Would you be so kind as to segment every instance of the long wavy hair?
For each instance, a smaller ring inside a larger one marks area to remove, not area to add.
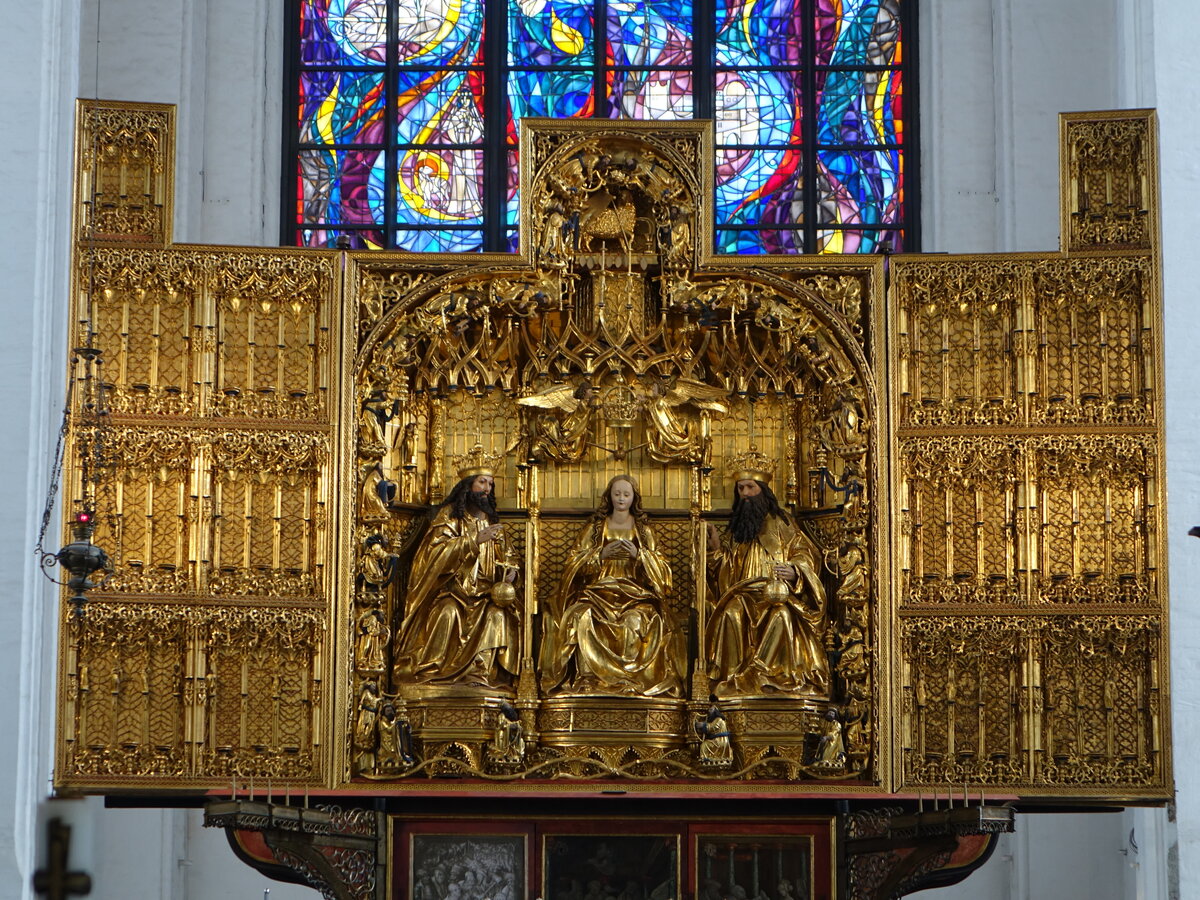
[[[464,518],[467,513],[467,504],[470,499],[472,485],[478,476],[469,476],[460,480],[451,491],[441,505],[442,507],[451,506],[455,518]],[[496,506],[495,486],[493,481],[493,490],[484,499],[484,503],[480,508],[491,525],[500,521]]]
[[[647,517],[643,509],[641,495],[636,481],[632,476],[624,474],[618,474],[611,479],[601,497],[600,507],[594,516],[599,519],[607,519],[614,511],[611,494],[613,486],[619,481],[623,481],[629,484],[633,490],[633,499],[629,512],[636,522],[642,523]]]

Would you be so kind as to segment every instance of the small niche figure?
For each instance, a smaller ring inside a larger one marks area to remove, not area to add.
[[[844,767],[846,759],[842,725],[839,719],[837,711],[830,708],[826,713],[822,725],[822,730],[816,753],[816,765],[821,768],[839,769]]]
[[[523,761],[526,747],[519,711],[508,700],[502,700],[499,706],[492,750],[496,761],[507,764],[518,764]]]
[[[727,723],[718,705],[714,703],[710,707],[704,719],[698,720],[695,724],[696,731],[701,736],[700,755],[700,762],[706,766],[729,767],[733,762],[733,751],[730,734]]]
[[[381,708],[377,722],[378,734],[377,767],[380,772],[394,772],[412,766],[415,760],[412,751],[411,733],[408,722],[400,717],[393,703],[387,702]]]
[[[363,613],[358,620],[358,635],[356,651],[359,672],[374,674],[382,674],[385,670],[385,650],[390,634],[382,610],[373,608]]]
[[[356,771],[360,773],[369,772],[375,768],[376,759],[374,751],[376,742],[376,728],[379,700],[379,689],[375,681],[368,681],[363,687],[359,700],[354,733],[354,747],[356,751],[355,764]]]

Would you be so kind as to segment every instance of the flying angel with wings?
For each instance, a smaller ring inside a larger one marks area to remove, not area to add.
[[[583,381],[577,386],[567,383],[554,385],[529,396],[517,399],[517,403],[528,410],[522,438],[518,444],[519,452],[529,461],[543,462],[550,460],[561,462],[579,462],[587,451],[591,420],[595,407],[596,390],[590,382]]]
[[[709,439],[703,432],[695,418],[685,415],[682,408],[687,407],[702,411],[726,413],[727,392],[691,379],[680,378],[672,382],[654,381],[643,396],[645,415],[647,451],[652,458],[661,462],[685,461],[702,463],[710,452]]]

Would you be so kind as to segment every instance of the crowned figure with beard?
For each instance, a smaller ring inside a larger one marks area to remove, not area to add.
[[[494,471],[497,460],[485,454],[481,445],[476,445],[459,469],[460,480],[437,511],[414,556],[403,621],[396,638],[393,672],[394,684],[465,684],[508,689],[518,672],[520,631],[513,586],[517,570],[505,561],[503,536],[494,498]]]
[[[768,484],[774,465],[753,447],[734,461],[735,498],[727,531],[722,535],[711,523],[708,527],[709,568],[716,599],[706,630],[706,648],[713,693],[720,699],[785,694],[828,698],[830,685],[830,664],[822,640],[827,622],[827,597],[820,580],[821,557],[814,543],[799,531],[779,505]]]

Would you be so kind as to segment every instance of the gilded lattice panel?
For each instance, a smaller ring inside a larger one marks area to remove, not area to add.
[[[1044,621],[1034,636],[1033,654],[1039,679],[1032,706],[1041,731],[1035,759],[1034,781],[1046,785],[1158,785],[1163,784],[1168,741],[1163,725],[1163,698],[1157,676],[1164,651],[1161,619],[1156,616],[1060,617]]]
[[[61,778],[68,782],[176,783],[180,780],[225,781],[232,776],[311,780],[315,777],[321,704],[320,644],[324,617],[314,609],[238,609],[177,604],[90,602],[86,617],[63,620],[69,648],[62,692],[64,740]]]
[[[1020,316],[1028,279],[1027,268],[1013,262],[981,258],[956,258],[936,261],[897,261],[893,270],[893,301],[898,310],[897,329],[900,427],[1006,424],[1018,423],[1022,416],[1021,392],[1027,389],[1018,366]]]
[[[1070,252],[1085,250],[1147,250],[1156,247],[1158,236],[1158,185],[1156,128],[1153,110],[1130,110],[1117,112],[1065,114],[1061,118],[1061,148],[1063,173],[1061,182],[1064,249]]]
[[[322,591],[323,537],[326,527],[321,475],[328,465],[327,441],[323,434],[299,432],[267,432],[227,431],[214,436],[210,477],[213,491],[213,511],[211,531],[212,563],[208,578],[209,591],[218,596],[311,596]]]
[[[1052,603],[1092,603],[1151,604],[1158,602],[1157,567],[1157,442],[1152,435],[1046,436],[1031,445],[1031,476],[1040,511],[1034,523],[1035,568],[1040,574],[1039,600]]]
[[[1027,623],[1022,620],[994,620],[978,617],[945,618],[904,619],[900,638],[906,660],[901,684],[904,781],[909,785],[976,784],[1003,784],[1026,780],[1029,765],[1027,723],[1019,716]]]
[[[195,561],[198,557],[194,531],[200,507],[192,489],[195,462],[200,456],[199,435],[178,429],[144,426],[120,426],[109,430],[107,452],[114,464],[110,476],[99,483],[97,508],[105,511],[98,517],[95,539],[108,549],[116,570],[104,586],[107,591],[123,593],[187,593],[196,591]]]
[[[328,418],[328,407],[331,300],[334,286],[333,264],[328,257],[294,254],[226,253],[211,259],[208,275],[209,292],[215,313],[214,332],[213,414],[221,416],[278,418],[317,422]]]
[[[198,342],[203,314],[198,301],[203,289],[204,268],[202,259],[194,254],[131,248],[89,249],[78,261],[75,274],[77,301],[89,314],[81,317],[73,346],[87,346],[90,340],[106,353],[103,371],[108,405],[114,415],[149,416],[195,416],[200,408],[202,359]]]
[[[76,167],[75,236],[77,241],[166,245],[171,241],[174,176],[175,109],[172,105],[79,100],[76,109]]]
[[[1043,260],[1032,267],[1031,304],[1036,348],[1034,390],[1030,412],[1031,424],[1068,424],[1153,425],[1156,413],[1154,364],[1157,343],[1149,298],[1153,282],[1151,263],[1145,256],[1120,258]]]
[[[905,438],[900,447],[904,463],[900,493],[901,597],[904,604],[1015,603],[1019,595],[1019,564],[1015,536],[1018,532],[1018,487],[1022,474],[1020,441],[1001,438]]]
[[[1138,786],[1151,789],[1164,787],[1165,741],[1158,674],[1162,651],[1161,621],[1157,616],[969,617],[906,617],[900,635],[906,661],[900,686],[904,775],[906,785],[980,784],[1026,788],[1036,792]]]

